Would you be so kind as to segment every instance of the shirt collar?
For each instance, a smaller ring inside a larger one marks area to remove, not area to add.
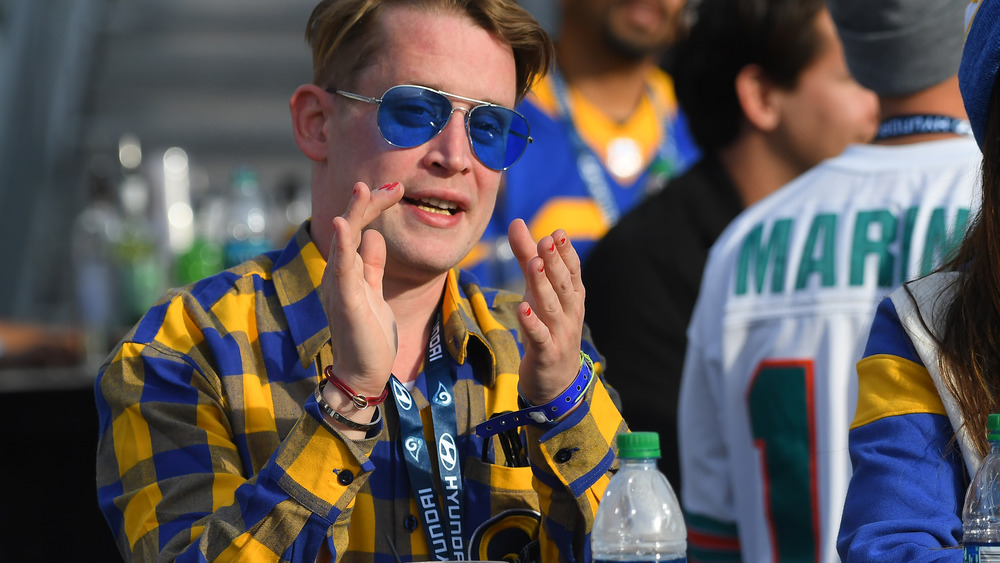
[[[305,221],[276,259],[272,273],[277,297],[284,312],[300,361],[304,367],[314,362],[324,345],[328,345],[331,335],[319,291],[323,274],[327,263],[312,240],[309,231],[310,221]],[[444,321],[444,340],[450,354],[462,365],[466,361],[470,336],[476,336],[485,346],[492,358],[494,355],[484,333],[494,329],[506,330],[493,316],[487,303],[477,286],[471,292],[471,298],[467,298],[459,283],[459,270],[453,269],[447,273],[442,309]]]
[[[329,327],[318,289],[326,266],[326,261],[313,242],[309,233],[310,221],[306,221],[299,228],[276,260],[272,273],[276,292],[303,367],[313,363],[320,350],[330,339]]]

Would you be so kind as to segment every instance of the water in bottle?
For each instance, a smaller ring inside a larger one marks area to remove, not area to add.
[[[95,366],[100,364],[112,346],[119,323],[117,308],[119,300],[117,271],[114,254],[121,237],[122,219],[108,178],[100,174],[93,174],[90,199],[73,224],[72,249],[75,297],[82,329],[87,362]]]
[[[991,563],[1000,562],[1000,414],[989,414],[987,426],[990,451],[983,460],[968,489],[963,510],[963,563]]]
[[[597,512],[591,537],[593,563],[614,562],[686,562],[686,529],[678,500],[665,476],[658,470],[656,461],[660,456],[658,433],[652,432],[632,432],[617,435],[618,453],[621,464],[619,471],[610,481]]]
[[[227,226],[227,239],[224,245],[224,259],[225,267],[233,267],[273,248],[268,237],[267,222],[268,204],[260,187],[256,172],[248,167],[241,167],[234,170],[228,205],[229,220]]]

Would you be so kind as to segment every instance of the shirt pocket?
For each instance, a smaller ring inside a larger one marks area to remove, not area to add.
[[[539,503],[537,494],[532,486],[532,471],[530,466],[518,467],[510,467],[487,463],[479,459],[471,457],[467,458],[466,479],[485,484],[489,484],[490,489],[491,513],[495,515],[506,510],[527,508],[535,511],[539,511]]]

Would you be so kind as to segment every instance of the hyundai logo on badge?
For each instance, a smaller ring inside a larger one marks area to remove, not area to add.
[[[457,461],[457,448],[453,438],[450,433],[443,433],[438,444],[438,452],[439,458],[446,470],[451,471],[455,468]]]
[[[393,376],[390,380],[394,396],[398,407],[409,412],[412,406],[412,400],[409,393],[402,384],[400,384]]]
[[[408,437],[405,441],[404,445],[407,451],[410,455],[415,461],[419,462],[419,454],[421,449],[423,445],[423,440],[413,437]]]
[[[438,382],[438,389],[433,398],[434,402],[442,406],[449,406],[452,402],[452,397],[451,395],[441,382]]]

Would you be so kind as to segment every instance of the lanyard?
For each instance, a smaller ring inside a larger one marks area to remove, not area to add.
[[[604,168],[595,154],[583,141],[573,122],[567,84],[557,66],[553,66],[551,73],[557,102],[559,118],[566,131],[577,158],[578,173],[586,186],[588,192],[595,201],[608,225],[614,225],[620,217],[620,208],[607,181]],[[671,163],[679,162],[678,151],[673,140],[670,120],[664,111],[662,122],[661,140],[657,158],[653,161],[657,168],[663,168],[670,172],[673,167]],[[655,99],[650,92],[650,100]]]
[[[425,371],[435,439],[437,446],[438,473],[440,480],[440,492],[434,488],[434,475],[419,413],[409,392],[393,375],[390,379],[404,439],[404,457],[411,486],[415,495],[429,545],[438,559],[464,560],[463,507],[463,488],[459,455],[456,442],[457,428],[451,373],[448,358],[441,343],[443,324],[439,315],[430,336],[425,363]]]
[[[875,140],[881,140],[921,134],[950,133],[968,137],[972,137],[972,131],[969,121],[941,115],[927,114],[923,115],[910,115],[894,117],[884,121],[880,125]]]

